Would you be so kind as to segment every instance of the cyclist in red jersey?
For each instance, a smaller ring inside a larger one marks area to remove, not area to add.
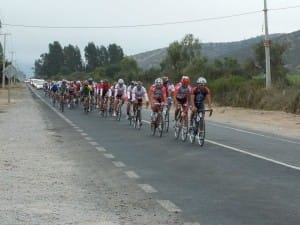
[[[176,103],[175,116],[175,120],[177,120],[177,116],[179,112],[182,106],[183,112],[186,116],[188,112],[188,107],[191,107],[192,102],[191,101],[191,93],[192,89],[190,85],[190,80],[188,76],[182,76],[181,83],[180,81],[177,85],[176,83],[174,94],[174,102]],[[188,120],[184,121],[184,122],[187,127]]]
[[[155,104],[156,103],[164,103],[166,106],[166,102],[167,100],[165,87],[163,86],[163,82],[161,78],[157,78],[155,81],[155,83],[150,87],[149,92],[149,97],[151,105],[152,113],[152,115],[156,114],[159,111],[157,110],[161,110],[161,105]],[[153,116],[152,117],[153,120]]]
[[[110,92],[111,88],[109,84],[108,80],[104,79],[102,85],[100,85],[98,86],[99,90],[98,88],[99,102],[99,106],[100,112],[103,112],[104,110],[104,103],[107,103],[108,102],[108,98],[109,98],[111,94]]]

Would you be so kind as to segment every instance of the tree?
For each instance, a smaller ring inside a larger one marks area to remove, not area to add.
[[[99,52],[96,46],[93,42],[89,42],[87,46],[86,46],[84,50],[85,52],[85,58],[87,62],[86,69],[86,71],[90,72],[94,70],[99,65],[98,61],[99,57],[97,56],[99,56],[98,52]]]
[[[270,50],[271,60],[270,65],[271,63],[271,71],[272,81],[277,82],[286,82],[287,69],[285,68],[283,60],[283,55],[287,48],[287,46],[277,43],[275,43],[271,46]],[[260,43],[254,46],[255,56],[257,63],[263,70],[262,72],[265,73],[265,51],[263,43]]]
[[[98,58],[99,56],[98,62],[99,60],[99,66],[104,67],[108,65],[109,63],[109,54],[105,46],[100,46],[98,53]]]
[[[124,58],[124,54],[122,48],[119,46],[115,44],[110,44],[108,47],[109,64],[116,64],[120,63],[123,58]]]
[[[59,42],[58,41],[54,41],[52,45],[50,42],[49,47],[49,53],[44,55],[45,58],[43,59],[44,63],[44,69],[45,75],[55,75],[61,72],[63,68],[64,60],[63,50]]]
[[[173,78],[178,78],[182,73],[185,67],[192,63],[193,58],[194,58],[201,55],[200,53],[201,47],[199,40],[194,38],[195,37],[191,34],[187,34],[182,40],[181,42],[176,41],[170,44],[168,48],[167,49],[167,55],[165,59],[163,60],[161,64],[163,72],[172,70],[174,71],[170,73],[175,75]]]
[[[63,73],[66,74],[67,74],[78,71],[82,71],[82,62],[80,50],[77,46],[75,48],[74,46],[69,44],[66,48],[65,46],[63,51],[64,53],[64,69]]]
[[[135,80],[137,78],[139,70],[138,67],[136,60],[131,57],[125,57],[120,63],[120,69],[119,76],[124,78],[124,79],[128,81]]]

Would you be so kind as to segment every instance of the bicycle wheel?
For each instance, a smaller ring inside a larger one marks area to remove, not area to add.
[[[136,128],[140,129],[140,121],[141,123],[140,114],[140,110],[138,109],[137,108],[136,115],[134,118],[134,128]]]
[[[205,135],[205,120],[201,119],[200,122],[197,135],[198,143],[201,147],[204,145]]]
[[[164,128],[164,121],[163,117],[161,113],[159,113],[158,116],[157,120],[158,124],[158,126],[159,136],[162,137],[162,135]]]
[[[65,105],[63,97],[60,101],[60,111],[63,112],[64,112],[64,107]]]
[[[195,142],[196,135],[198,130],[198,126],[199,124],[197,122],[193,121],[193,127],[189,132],[189,139],[192,144]]]
[[[120,120],[122,115],[122,111],[121,104],[119,104],[118,107],[117,113],[117,117],[116,117],[119,122]]]
[[[182,126],[181,123],[181,119],[177,119],[179,120],[175,121],[174,132],[175,139],[178,139],[181,131]]]
[[[182,126],[181,133],[181,139],[184,143],[186,141],[188,132],[188,128],[186,126]]]
[[[164,116],[164,129],[167,134],[169,127],[169,113],[167,110]]]

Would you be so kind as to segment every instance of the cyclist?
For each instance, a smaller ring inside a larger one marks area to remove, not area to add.
[[[116,116],[117,107],[120,100],[121,100],[121,104],[123,105],[125,101],[126,97],[126,84],[125,86],[124,81],[123,79],[119,79],[117,84],[115,86],[115,90],[114,97],[115,95],[114,108],[114,112],[113,116]]]
[[[174,94],[174,101],[176,104],[175,115],[175,119],[177,122],[177,117],[180,110],[182,107],[182,111],[185,116],[184,117],[185,119],[184,124],[187,128],[188,123],[187,125],[188,106],[191,107],[191,93],[192,89],[190,85],[190,80],[188,76],[182,76],[181,80],[182,81],[177,84],[176,83]]]
[[[94,78],[88,78],[88,84],[91,90],[91,104],[95,104],[96,100],[95,102],[95,91],[96,87],[94,82],[93,79]]]
[[[66,80],[62,80],[61,84],[58,91],[60,98],[60,102],[64,101],[64,98],[67,93],[67,82]]]
[[[205,100],[207,100],[208,105],[208,109],[212,110],[211,105],[211,94],[210,89],[206,86],[207,84],[207,82],[205,78],[203,77],[199,77],[197,80],[197,86],[192,89],[192,91],[191,98],[193,107],[191,111],[190,118],[190,129],[192,129],[193,122],[193,118],[198,109],[203,110],[205,110]]]
[[[80,94],[82,98],[84,106],[84,107],[88,107],[88,112],[90,109],[90,105],[88,106],[86,105],[91,103],[90,102],[86,102],[90,100],[92,89],[88,82],[89,81],[84,81],[83,84],[82,88],[81,86]]]
[[[50,93],[51,91],[51,96],[53,100],[53,103],[55,103],[56,97],[56,95],[58,91],[58,86],[56,82],[52,81],[51,84]]]
[[[167,76],[163,76],[165,77],[162,77],[163,82],[163,86],[164,86],[166,90],[166,94],[168,105],[167,110],[169,111],[171,107],[173,95],[174,95],[174,86],[169,80]]]
[[[127,88],[127,99],[128,97],[127,102],[127,118],[128,120],[131,115],[130,114],[130,109],[132,105],[132,91],[134,88],[136,84],[136,82],[135,81],[131,81],[129,86]]]
[[[145,87],[143,86],[141,81],[138,81],[136,86],[133,88],[132,93],[133,110],[134,114],[135,114],[137,107],[140,106],[142,107],[143,103],[143,99],[145,99],[146,103],[147,108],[148,107],[149,101],[148,95]],[[141,121],[140,120],[140,125],[142,125]]]
[[[161,105],[154,104],[157,103],[162,103],[166,104],[167,99],[166,96],[166,91],[164,86],[163,85],[163,81],[161,78],[157,78],[154,83],[155,84],[151,85],[149,92],[149,96],[151,105],[152,112],[151,117],[152,123],[156,118],[156,116],[155,116],[160,109],[161,111]]]
[[[100,112],[104,112],[104,103],[107,107],[108,98],[110,97],[111,93],[111,88],[109,84],[108,80],[104,79],[102,85],[98,87],[101,89],[98,90],[99,100],[99,106]]]

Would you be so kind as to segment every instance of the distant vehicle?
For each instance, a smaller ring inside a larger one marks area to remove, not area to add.
[[[36,89],[43,89],[44,85],[44,83],[47,81],[40,79],[42,80],[38,79],[40,80],[36,80],[34,83],[34,87],[35,85]]]

